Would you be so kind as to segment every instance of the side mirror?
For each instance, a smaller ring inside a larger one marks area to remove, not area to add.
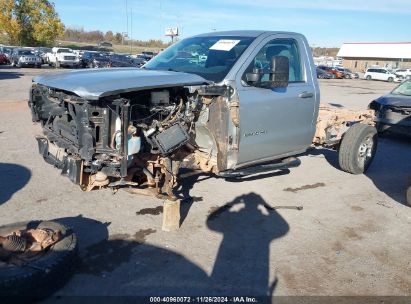
[[[289,82],[289,61],[288,57],[282,56],[273,56],[271,60],[271,69],[269,79],[271,83],[272,88],[278,88],[282,87],[283,88],[287,87]]]
[[[259,69],[252,69],[254,70],[250,73],[247,73],[246,75],[246,79],[247,83],[251,84],[251,85],[259,83],[261,80],[261,76],[262,78],[263,72]]]

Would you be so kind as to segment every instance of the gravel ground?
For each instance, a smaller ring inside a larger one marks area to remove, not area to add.
[[[56,71],[52,69],[11,69],[0,66],[0,225],[32,219],[58,219],[74,228],[78,235],[81,258],[74,276],[56,295],[205,295],[220,294],[277,295],[281,296],[296,295],[368,296],[411,295],[411,208],[406,206],[404,193],[411,173],[410,141],[386,138],[381,139],[375,160],[366,175],[355,176],[337,170],[337,153],[321,149],[313,150],[301,157],[302,165],[282,174],[272,174],[257,178],[247,178],[240,182],[231,182],[208,175],[192,177],[184,181],[185,190],[193,199],[182,202],[182,226],[178,232],[162,232],[161,201],[155,198],[135,195],[120,191],[115,194],[106,189],[85,193],[40,158],[34,136],[41,132],[40,127],[32,123],[26,100],[32,76]],[[364,109],[371,100],[391,90],[396,84],[359,80],[322,80],[320,84],[322,101],[354,108]],[[271,211],[263,207],[265,203],[274,206],[302,205],[303,211],[280,209]],[[229,203],[234,206],[219,209]]]

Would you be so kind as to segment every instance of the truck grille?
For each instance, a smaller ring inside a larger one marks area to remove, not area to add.
[[[75,56],[64,56],[64,60],[75,60]]]

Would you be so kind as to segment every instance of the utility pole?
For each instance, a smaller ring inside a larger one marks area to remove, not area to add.
[[[128,29],[128,2],[129,1],[125,0],[125,4],[126,20],[126,32],[128,36],[129,27]],[[123,43],[124,45],[124,41],[123,39]]]
[[[131,21],[130,19],[131,24],[130,29],[131,36],[130,43],[131,41],[130,46],[130,52],[132,55],[133,41],[133,19],[132,6],[130,9],[131,11],[130,10],[130,15]]]

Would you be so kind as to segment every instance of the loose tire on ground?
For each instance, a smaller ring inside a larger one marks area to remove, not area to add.
[[[350,127],[343,137],[340,144],[339,151],[339,165],[342,170],[354,174],[360,174],[365,173],[374,158],[377,146],[377,131],[375,127],[368,125],[357,123]]]
[[[0,235],[5,236],[17,230],[36,228],[48,228],[55,231],[60,230],[63,236],[61,240],[49,248],[42,256],[35,260],[31,261],[24,266],[20,266],[0,267],[0,298],[6,297],[12,301],[17,297],[16,299],[37,299],[47,297],[63,285],[70,277],[77,254],[77,238],[73,231],[67,227],[57,222],[51,221],[40,222],[38,221],[17,223],[0,227]]]

